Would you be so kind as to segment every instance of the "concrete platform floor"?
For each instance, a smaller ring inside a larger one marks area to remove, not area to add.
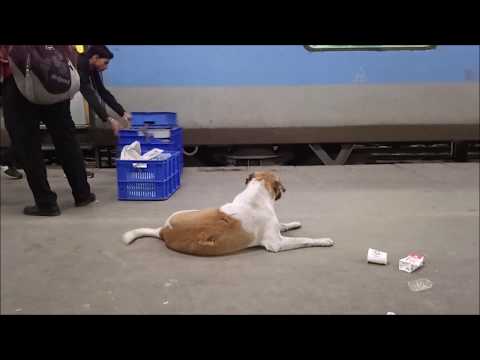
[[[337,242],[333,248],[309,248],[274,254],[261,249],[251,249],[235,255],[213,258],[192,257],[171,251],[155,238],[145,238],[128,247],[120,241],[123,231],[142,226],[160,226],[168,215],[177,210],[217,206],[229,201],[243,188],[245,177],[255,168],[226,171],[221,169],[185,168],[182,187],[170,200],[163,202],[120,202],[116,200],[116,177],[114,169],[97,169],[91,184],[100,202],[85,208],[75,208],[66,180],[59,169],[49,169],[51,185],[57,192],[63,213],[60,217],[46,218],[27,217],[21,214],[23,206],[31,204],[32,198],[24,180],[1,179],[1,314],[385,314],[390,311],[399,314],[479,314],[479,163],[440,164],[378,165],[331,167],[276,167],[288,191],[278,203],[277,211],[282,221],[302,221],[303,227],[292,234],[314,237],[329,236]],[[413,274],[398,271],[398,260],[413,250],[426,255],[426,266]],[[366,256],[369,246],[388,252],[390,263],[386,266],[366,264]],[[430,290],[414,293],[407,286],[408,280],[427,278],[435,283]]]

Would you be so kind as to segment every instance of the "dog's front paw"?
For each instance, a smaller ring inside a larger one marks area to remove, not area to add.
[[[332,239],[328,238],[322,238],[320,239],[316,239],[315,241],[318,247],[319,246],[326,247],[330,247],[334,245],[334,241]]]

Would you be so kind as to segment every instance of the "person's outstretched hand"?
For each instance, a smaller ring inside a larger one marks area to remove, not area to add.
[[[119,121],[112,118],[109,118],[110,123],[114,134],[117,137],[120,130],[122,127]]]

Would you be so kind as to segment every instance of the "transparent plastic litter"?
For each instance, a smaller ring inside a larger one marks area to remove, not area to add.
[[[413,280],[408,282],[408,285],[411,291],[416,292],[424,291],[432,288],[433,286],[433,282],[428,279],[424,278],[420,279]]]

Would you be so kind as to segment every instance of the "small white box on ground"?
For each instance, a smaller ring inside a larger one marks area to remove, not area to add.
[[[385,265],[387,264],[387,254],[388,253],[377,250],[370,248],[367,255],[367,260],[369,263],[373,263]]]
[[[408,256],[399,260],[399,270],[411,273],[415,271],[424,265],[424,262],[425,256],[414,253],[410,253]]]

